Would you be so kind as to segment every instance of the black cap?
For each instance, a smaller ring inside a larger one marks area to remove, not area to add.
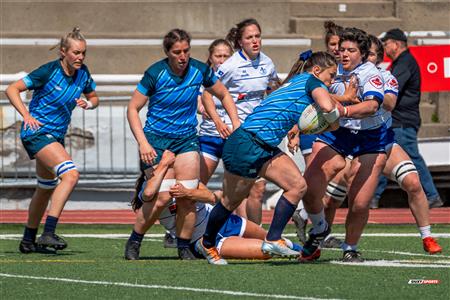
[[[383,42],[389,39],[400,41],[407,42],[407,38],[405,34],[401,29],[397,28],[387,31],[383,38],[380,39],[383,41]]]

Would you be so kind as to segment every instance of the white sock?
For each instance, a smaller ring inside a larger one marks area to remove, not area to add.
[[[313,228],[311,232],[311,233],[316,234],[323,232],[327,229],[328,225],[325,219],[324,211],[322,208],[322,210],[320,213],[316,214],[309,214],[309,217],[311,221]]]
[[[419,227],[420,234],[422,239],[426,238],[431,236],[431,226],[429,225],[427,226],[425,226]]]
[[[304,209],[303,200],[300,200],[297,207],[297,210],[301,210]]]
[[[308,218],[308,214],[304,208],[302,209],[300,209],[299,213],[300,217],[304,220],[307,220]]]
[[[345,251],[357,251],[357,245],[352,245],[346,244],[344,241],[341,246],[342,250]]]

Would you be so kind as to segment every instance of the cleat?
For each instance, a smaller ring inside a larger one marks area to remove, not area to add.
[[[196,244],[195,245],[196,250],[200,253],[207,259],[208,263],[215,265],[228,265],[227,261],[220,256],[216,247],[209,248],[205,248],[202,243],[203,239],[202,237],[201,239],[197,240]]]
[[[182,260],[197,260],[198,258],[193,254],[189,248],[178,248],[178,257]]]
[[[333,236],[328,236],[323,242],[321,247],[324,248],[336,248],[340,249],[342,244],[342,241],[339,239]]]
[[[41,247],[34,242],[29,241],[25,240],[22,240],[19,245],[19,251],[24,254],[34,253],[49,254],[55,254],[56,252]]]
[[[34,242],[26,240],[21,240],[20,244],[19,245],[19,251],[24,254],[28,254],[31,253],[36,252],[37,248],[36,246],[38,246]]]
[[[320,258],[321,253],[320,249],[321,245],[326,237],[330,234],[331,230],[329,226],[328,226],[326,230],[324,232],[317,234],[312,234],[310,229],[309,238],[304,245],[303,249],[299,258],[299,262],[304,262],[313,261],[319,258]]]
[[[296,227],[296,230],[297,236],[299,240],[304,245],[307,239],[306,236],[306,228],[308,220],[306,219],[305,221],[300,215],[300,210],[296,210],[293,215],[292,218],[293,221]]]
[[[166,233],[163,240],[163,244],[164,248],[177,248],[177,242],[176,237],[174,237],[168,232],[166,232]]]
[[[347,250],[349,251],[344,251],[342,261],[343,262],[355,263],[353,262],[359,263],[364,262],[364,260],[361,255],[361,253],[353,250]]]
[[[437,197],[437,198],[430,202],[429,203],[429,209],[442,207],[444,204],[442,200],[441,201],[440,197]]]
[[[139,256],[140,248],[141,244],[137,241],[132,241],[128,240],[126,244],[125,253],[125,255],[124,256],[126,260],[139,260]]]
[[[427,252],[431,255],[442,252],[442,248],[433,237],[427,237],[422,240],[423,242],[423,247],[426,252]]]
[[[290,256],[297,256],[300,254],[299,252],[294,250],[289,247],[284,239],[279,239],[281,240],[273,241],[269,241],[265,240],[262,245],[261,247],[261,251],[266,254],[273,256],[289,257]]]
[[[62,250],[66,248],[68,246],[66,242],[60,237],[54,233],[46,232],[45,232],[38,238],[37,243],[36,243],[38,247],[47,248],[47,247],[52,248],[56,250]]]

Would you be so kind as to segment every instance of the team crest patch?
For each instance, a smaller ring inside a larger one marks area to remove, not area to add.
[[[377,75],[370,78],[369,82],[376,88],[381,88],[383,86],[383,82],[381,78]]]
[[[389,86],[391,87],[398,88],[398,83],[396,79],[394,78],[392,78],[388,83]]]

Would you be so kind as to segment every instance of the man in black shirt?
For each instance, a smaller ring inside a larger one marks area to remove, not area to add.
[[[407,46],[407,38],[403,31],[399,29],[390,29],[382,39],[384,46],[386,55],[393,61],[391,68],[391,72],[397,79],[399,86],[399,92],[397,102],[392,114],[392,125],[395,135],[395,140],[407,153],[415,164],[419,174],[420,180],[428,200],[430,208],[439,207],[443,205],[430,173],[418,149],[417,134],[421,124],[419,105],[421,93],[420,88],[421,79],[419,67],[415,59],[411,54]],[[375,202],[381,195],[387,183],[387,179],[383,176],[380,180],[375,196]]]

